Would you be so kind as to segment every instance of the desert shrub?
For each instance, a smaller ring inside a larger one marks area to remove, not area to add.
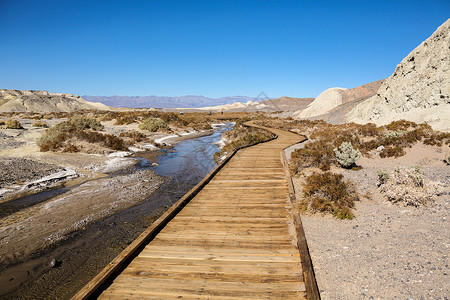
[[[6,125],[5,124],[6,122],[2,120],[0,120],[0,126]]]
[[[275,137],[273,133],[264,130],[251,127],[250,128],[240,125],[229,131],[224,132],[222,136],[229,142],[219,151],[215,153],[214,156],[215,161],[218,162],[219,158],[233,151],[238,148],[248,146],[267,141]]]
[[[384,170],[380,170],[378,171],[377,172],[378,180],[378,184],[376,185],[381,186],[383,184],[384,184],[389,180],[390,176],[389,177],[389,172]]]
[[[445,144],[449,144],[450,142],[450,133],[435,133],[433,134],[429,134],[423,141],[423,143],[426,145],[437,146],[442,146],[443,142],[445,142]]]
[[[398,138],[406,134],[409,131],[403,130],[398,130],[394,131],[390,130],[391,131],[387,131],[384,135],[384,138],[388,139],[391,138]]]
[[[6,128],[9,129],[23,129],[23,128],[18,120],[12,119],[8,119],[5,123]]]
[[[392,157],[400,157],[406,154],[406,153],[402,147],[400,146],[387,146],[380,152],[380,156],[381,158]]]
[[[37,121],[33,123],[33,124],[34,127],[38,127],[47,128],[48,126],[45,122],[41,121]]]
[[[139,128],[142,130],[147,130],[151,132],[162,131],[166,131],[170,130],[170,129],[166,122],[159,118],[149,118],[147,119],[139,125]]]
[[[77,146],[71,143],[70,143],[61,151],[63,152],[74,153],[79,152],[79,150]]]
[[[333,154],[332,145],[328,141],[322,140],[318,140],[313,142],[307,143],[303,148],[297,149],[292,153],[291,157],[291,161],[292,171],[295,175],[302,168],[313,167],[317,167],[324,171],[329,170],[331,165],[335,158]]]
[[[136,122],[137,120],[135,116],[125,115],[127,116],[120,116],[116,118],[116,123],[115,121],[114,125],[126,125],[131,124]]]
[[[303,200],[301,204],[304,209],[314,213],[315,212],[329,212],[340,219],[352,219],[355,215],[351,212],[351,208],[354,207],[354,203],[358,198],[354,188],[352,184],[343,180],[343,175],[329,172],[323,173],[314,173],[306,177],[304,183],[302,184],[303,190]]]
[[[101,130],[104,128],[98,120],[94,118],[90,118],[79,116],[78,115],[73,117],[68,121],[74,126],[74,128],[81,130],[86,129]]]
[[[354,166],[357,160],[361,157],[361,153],[359,150],[355,150],[352,146],[352,144],[348,142],[342,142],[342,144],[338,147],[340,148],[334,148],[333,151],[335,155],[337,161],[342,167],[346,168],[350,168]]]
[[[37,142],[37,144],[42,152],[51,151],[56,151],[62,148],[67,147],[73,150],[73,147],[67,144],[69,139],[77,138],[92,143],[97,143],[105,147],[115,150],[126,150],[127,148],[122,138],[109,134],[103,134],[90,129],[85,129],[92,127],[99,128],[94,121],[89,120],[87,121],[83,120],[74,122],[71,120],[57,124],[50,128],[48,128]],[[69,151],[73,153],[77,151]]]
[[[146,138],[146,135],[142,133],[135,130],[131,130],[133,131],[128,131],[120,133],[119,136],[120,137],[125,137],[130,138],[130,139],[133,143],[140,142]]]
[[[394,171],[389,173],[389,179],[380,185],[380,192],[385,195],[386,195],[388,200],[394,203],[401,203],[404,205],[409,205],[416,206],[431,204],[434,196],[442,193],[442,187],[440,183],[434,181],[426,180],[423,171],[418,167],[411,168],[398,168]]]

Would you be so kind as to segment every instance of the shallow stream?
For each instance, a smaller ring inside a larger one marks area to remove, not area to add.
[[[168,208],[199,182],[216,166],[212,156],[220,149],[213,143],[219,141],[223,132],[232,129],[232,124],[217,128],[212,135],[182,141],[170,149],[164,151],[156,160],[158,166],[151,166],[150,162],[145,159],[145,153],[140,154],[140,168],[152,168],[158,175],[167,177],[168,181],[144,202],[128,209],[120,211],[109,217],[87,226],[85,230],[73,233],[69,238],[55,245],[50,249],[45,249],[34,258],[4,270],[0,276],[1,285],[7,282],[8,286],[3,286],[0,292],[0,298],[5,299],[30,298],[37,299],[66,299],[71,297],[115,257]],[[51,268],[49,263],[55,258],[58,262],[58,267]]]

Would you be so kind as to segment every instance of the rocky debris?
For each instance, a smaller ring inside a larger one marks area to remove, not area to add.
[[[107,110],[111,108],[101,103],[88,102],[79,96],[65,93],[50,93],[46,91],[30,91],[10,90],[0,89],[0,112],[37,112],[41,113],[58,112],[71,112],[83,109],[94,109]]]
[[[55,165],[44,163],[29,159],[23,158],[5,158],[0,160],[0,188],[4,188],[11,185],[17,185],[21,183],[30,182],[35,181],[43,177],[48,176],[61,170],[61,168]]]
[[[0,149],[3,150],[17,148],[25,144],[25,142],[23,141],[17,141],[14,136],[6,134],[0,131]]]
[[[348,121],[359,123],[365,123],[372,122],[378,125],[383,125],[395,120],[404,119],[419,123],[428,122],[434,129],[446,131],[450,131],[450,53],[449,49],[450,39],[450,18],[442,25],[427,39],[416,48],[406,57],[397,66],[393,74],[383,82],[376,95],[363,102],[350,111],[347,116]]]

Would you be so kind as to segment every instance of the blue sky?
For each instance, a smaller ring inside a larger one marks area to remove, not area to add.
[[[46,90],[53,92],[65,92],[83,95],[152,95],[165,96],[200,95],[215,97],[239,95],[254,96],[263,91],[270,96],[315,97],[325,89],[336,86],[350,88],[390,76],[399,62],[412,50],[433,33],[450,15],[449,1],[256,1],[180,1],[128,1],[0,0],[0,88]]]

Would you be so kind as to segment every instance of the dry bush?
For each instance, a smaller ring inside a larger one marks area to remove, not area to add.
[[[387,196],[388,200],[394,203],[399,203],[406,205],[418,206],[431,204],[434,196],[442,193],[442,187],[440,183],[425,179],[425,173],[418,167],[411,168],[397,168],[394,172],[389,172],[387,178],[384,180],[379,182],[380,192]]]
[[[6,130],[7,129],[23,129],[23,128],[18,120],[12,119],[8,119],[5,123]]]
[[[72,117],[69,121],[76,129],[81,130],[86,129],[101,130],[104,128],[98,120],[94,118],[88,118],[77,115]]]
[[[100,144],[101,146],[115,150],[127,150],[126,144],[122,138],[109,134],[104,134],[94,131],[95,128],[101,128],[98,121],[95,119],[83,118],[74,120],[73,118],[68,121],[60,123],[46,130],[39,140],[38,139],[37,144],[40,148],[40,151],[46,152],[47,151],[57,151],[63,148],[65,152],[78,151],[75,145],[71,146],[70,147],[69,140],[77,139],[86,141],[93,144]]]
[[[339,219],[351,219],[355,217],[351,210],[354,206],[354,202],[359,199],[352,183],[343,180],[343,175],[329,172],[323,173],[314,173],[305,178],[303,185],[303,199],[300,205],[303,209],[313,213],[318,212],[329,212]]]
[[[149,118],[147,119],[139,125],[139,129],[144,130],[151,131],[149,132],[164,131],[169,131],[170,129],[166,122],[159,118]]]
[[[34,122],[32,126],[35,127],[49,128],[48,127],[48,126],[45,122],[41,121],[37,121],[35,122]]]
[[[274,134],[268,131],[252,127],[248,127],[240,125],[236,125],[232,130],[224,132],[222,136],[229,142],[218,152],[214,153],[214,159],[218,162],[220,158],[238,148],[253,145],[273,139],[275,136]]]
[[[130,143],[134,144],[134,143],[143,141],[146,137],[146,135],[142,133],[135,130],[131,130],[133,131],[128,131],[120,133],[119,136],[120,137],[122,138],[125,137],[130,139]]]
[[[307,143],[303,148],[297,149],[292,153],[291,158],[291,170],[293,174],[299,173],[301,169],[309,167],[316,167],[321,169],[325,171],[330,169],[331,164],[335,161],[332,145],[328,142],[323,140],[319,140]]]
[[[0,120],[0,126],[2,126],[6,124],[6,122],[2,120]]]

